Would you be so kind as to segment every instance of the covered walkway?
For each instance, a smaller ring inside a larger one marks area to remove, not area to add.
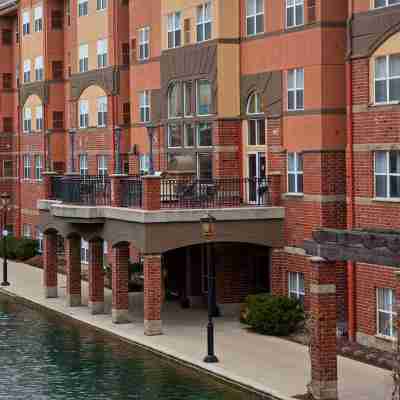
[[[227,318],[216,319],[216,351],[221,363],[210,365],[202,362],[206,348],[206,338],[205,334],[206,314],[204,310],[184,310],[174,303],[167,303],[163,308],[163,335],[155,336],[145,336],[143,326],[143,308],[141,296],[130,294],[129,316],[133,323],[119,325],[113,324],[109,315],[105,314],[92,315],[87,307],[66,307],[65,277],[60,275],[58,282],[59,298],[45,299],[43,295],[42,271],[24,264],[9,262],[9,280],[11,284],[6,291],[124,338],[188,363],[208,370],[226,378],[274,395],[279,398],[284,399],[305,393],[306,385],[310,378],[308,350],[303,346],[277,338],[258,335],[247,331],[238,321]],[[339,400],[365,400],[376,399],[389,400],[392,388],[390,372],[351,360],[339,357]],[[105,298],[105,312],[111,312],[111,291],[106,289]],[[82,286],[82,296],[83,304],[87,305],[88,288],[85,281]]]

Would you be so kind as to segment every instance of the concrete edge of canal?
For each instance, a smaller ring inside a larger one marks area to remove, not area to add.
[[[226,371],[218,371],[218,366],[210,365],[202,365],[205,363],[198,363],[180,354],[175,353],[171,350],[157,346],[157,348],[136,340],[128,338],[117,333],[95,324],[90,321],[86,321],[76,316],[64,312],[41,303],[35,300],[27,298],[6,289],[0,287],[0,294],[4,295],[8,297],[18,299],[21,303],[33,308],[43,311],[52,313],[58,317],[71,320],[75,323],[88,327],[102,334],[107,335],[131,345],[139,347],[164,358],[172,361],[178,364],[204,373],[222,382],[243,390],[271,400],[293,400],[293,399],[267,387],[232,374],[226,373]]]

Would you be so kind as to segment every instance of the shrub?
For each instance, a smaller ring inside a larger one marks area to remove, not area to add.
[[[297,300],[283,296],[273,296],[269,294],[258,294],[256,295],[251,295],[247,297],[245,307],[241,316],[241,320],[252,327],[255,331],[263,334],[279,336],[286,336],[294,332],[299,325],[305,318],[303,307]]]
[[[38,242],[35,240],[24,238],[18,239],[14,237],[10,236],[11,237],[7,237],[7,255],[9,259],[14,259],[24,261],[33,257],[38,254]],[[0,257],[4,256],[3,240],[0,240]]]

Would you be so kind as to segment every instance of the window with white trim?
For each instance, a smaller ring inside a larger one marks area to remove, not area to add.
[[[182,140],[181,125],[179,124],[169,124],[168,127],[168,147],[173,148],[177,148],[182,147]]]
[[[149,59],[150,55],[150,27],[146,26],[147,27],[140,28],[138,31],[138,35],[139,39],[138,44],[139,48],[138,55],[138,59],[142,61],[145,60]]]
[[[288,111],[304,110],[304,68],[295,68],[297,69],[288,70],[287,75],[288,105],[287,104]]]
[[[97,0],[96,3],[96,8],[98,11],[105,10],[107,7],[107,0]]]
[[[192,107],[193,99],[193,82],[191,81],[185,81],[187,82],[183,82],[183,97],[184,95],[183,101],[184,115],[185,117],[189,117],[193,116],[193,105]]]
[[[34,8],[34,31],[37,32],[41,32],[43,29],[43,10],[42,6],[39,6]]]
[[[43,252],[43,242],[44,236],[42,231],[38,228],[37,227],[36,234],[36,239],[38,243],[38,251],[41,255]]]
[[[108,254],[108,242],[104,240],[103,243],[103,254]]]
[[[170,85],[168,92],[168,117],[171,118],[175,118],[179,117],[181,113],[180,110],[180,99],[181,87],[180,82],[175,82]]]
[[[44,78],[44,67],[43,56],[39,56],[35,58],[35,80],[38,81],[42,81]]]
[[[86,154],[80,154],[79,157],[79,165],[80,175],[83,176],[87,176],[88,174],[88,155]]]
[[[247,36],[251,36],[259,34],[264,32],[264,0],[247,0],[246,5],[246,28]]]
[[[31,62],[28,58],[27,60],[24,60],[24,70],[23,79],[24,83],[29,83],[31,79],[30,77],[31,71]]]
[[[374,84],[375,104],[381,104],[394,103],[396,104],[400,102],[400,54],[393,55],[389,55],[375,58]]]
[[[203,122],[205,123],[198,123],[197,128],[197,141],[198,147],[208,147],[212,146],[212,124],[207,122]]]
[[[108,175],[107,156],[103,155],[99,155],[97,158],[97,168],[98,176],[106,176]]]
[[[78,15],[79,17],[83,16],[87,16],[88,14],[88,0],[78,0]]]
[[[197,102],[196,100],[197,108],[197,115],[211,115],[212,96],[211,83],[207,80],[202,79],[196,81],[196,86]]]
[[[375,180],[375,197],[380,198],[392,198],[396,199],[400,198],[400,151],[375,151],[375,166],[374,170]]]
[[[84,264],[88,264],[89,262],[89,242],[83,239],[81,239],[81,263]]]
[[[288,272],[288,291],[289,297],[297,299],[302,304],[304,304],[305,292],[304,277],[304,273],[298,272]]]
[[[82,128],[87,128],[89,125],[89,107],[88,100],[80,100],[79,103],[79,127]]]
[[[23,155],[23,165],[24,169],[23,172],[24,173],[23,177],[26,179],[30,179],[31,177],[31,156],[27,154],[25,155]]]
[[[249,117],[248,124],[248,145],[252,146],[257,145],[265,145],[265,119],[257,116],[262,115],[261,104],[261,99],[259,93],[253,92],[249,97],[246,110]]]
[[[37,131],[41,131],[43,128],[43,106],[41,105],[39,106],[37,106],[35,110],[36,128]]]
[[[30,31],[30,12],[28,11],[24,11],[22,13],[22,17],[23,25],[22,27],[23,35],[29,35]]]
[[[89,51],[88,44],[83,44],[79,46],[79,72],[87,72],[88,70],[88,63]]]
[[[395,5],[400,4],[400,0],[374,0],[374,8],[380,8],[387,7]]]
[[[23,224],[23,236],[24,238],[28,238],[28,239],[32,237],[31,225],[27,224]]]
[[[196,142],[195,133],[195,128],[194,124],[189,123],[185,123],[184,126],[184,145],[186,148],[190,148],[195,146]]]
[[[180,47],[181,45],[181,13],[179,12],[174,12],[176,13],[172,13],[167,16],[167,32],[168,48],[173,48]]]
[[[23,131],[26,133],[30,133],[32,130],[32,112],[31,108],[27,107],[25,107],[23,113]]]
[[[304,0],[286,0],[286,24],[287,28],[289,28],[304,25]]]
[[[139,93],[139,108],[140,122],[147,123],[145,122],[150,122],[150,108],[151,110],[150,101],[150,91],[146,90]]]
[[[150,158],[149,154],[141,154],[139,158],[139,165],[140,173],[142,174],[146,174],[149,172],[150,166]]]
[[[377,332],[378,334],[386,337],[395,338],[397,337],[396,320],[397,314],[395,308],[396,303],[395,294],[395,290],[388,288],[376,288],[377,306]]]
[[[105,127],[107,124],[107,98],[106,96],[102,96],[97,99],[97,126],[100,127]]]
[[[212,13],[211,2],[207,2],[197,7],[197,24],[196,22],[197,29],[197,42],[201,42],[206,41],[211,39],[212,31]]]
[[[101,68],[105,68],[107,65],[107,54],[108,50],[107,39],[102,39],[97,41],[97,65],[99,69]]]
[[[294,152],[292,153],[288,153],[288,157],[287,159],[288,165],[287,169],[288,181],[288,193],[303,193],[303,165],[302,154]]]
[[[42,156],[40,155],[35,155],[34,159],[35,177],[36,180],[42,180],[42,167],[43,169]]]

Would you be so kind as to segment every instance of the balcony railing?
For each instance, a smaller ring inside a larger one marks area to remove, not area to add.
[[[121,202],[122,207],[135,208],[141,208],[142,206],[143,183],[141,177],[128,177],[121,180],[121,190],[122,198]]]

